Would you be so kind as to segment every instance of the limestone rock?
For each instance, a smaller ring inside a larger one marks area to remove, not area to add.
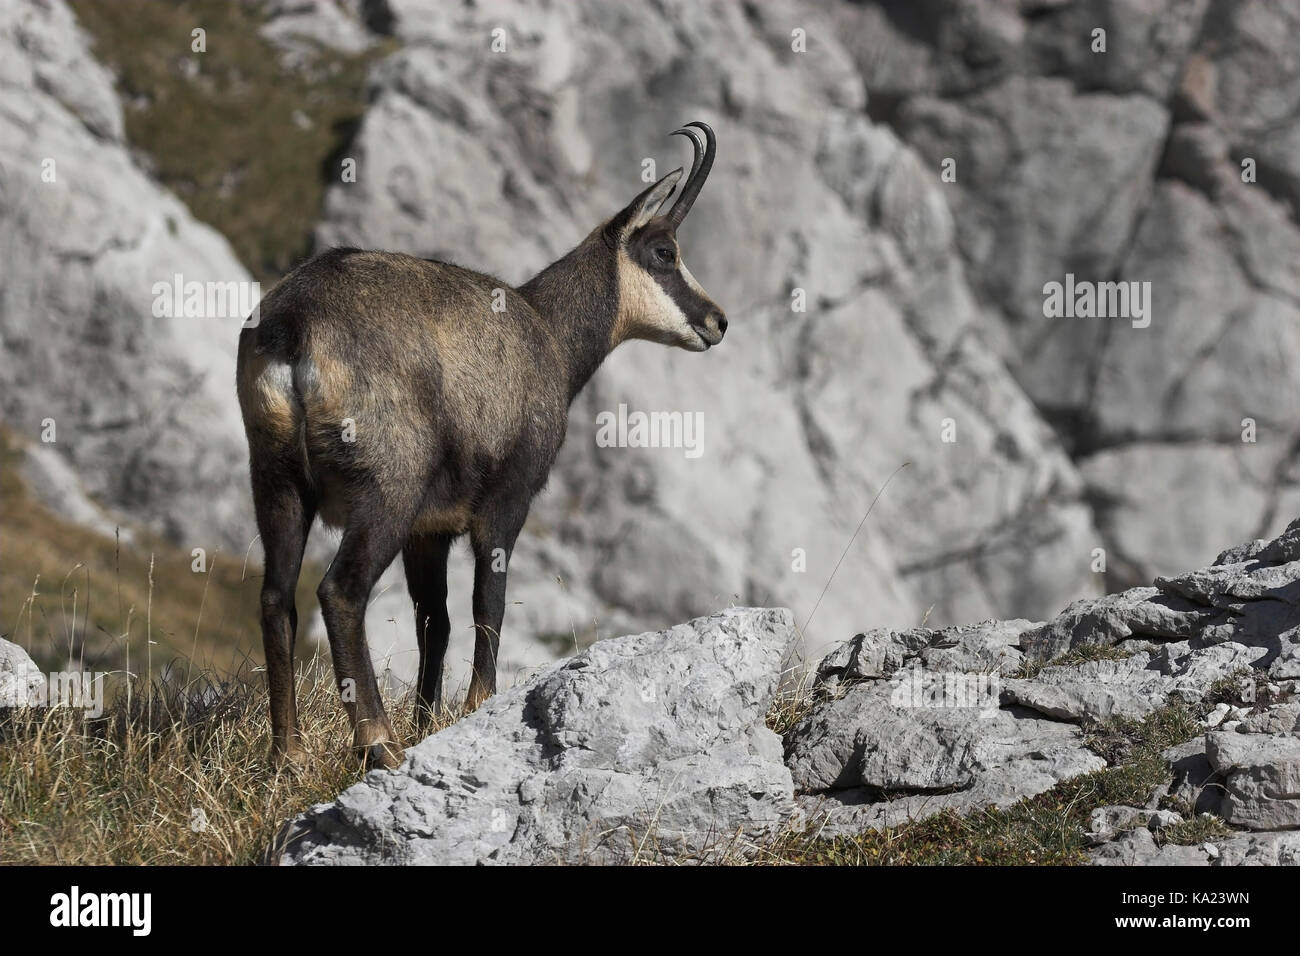
[[[1254,830],[1300,829],[1300,739],[1292,735],[1273,735],[1212,732],[1207,736],[1207,755],[1213,769],[1225,777],[1224,818],[1229,824]]]
[[[789,611],[737,608],[667,630],[602,641],[576,657],[549,667],[528,682],[490,699],[475,713],[413,747],[397,772],[374,771],[331,804],[320,804],[290,823],[279,862],[290,864],[398,863],[481,864],[573,862],[619,862],[677,856],[707,857],[784,826],[794,811],[791,775],[782,763],[780,739],[763,724],[794,634]]]
[[[1035,794],[1066,778],[1103,767],[1105,762],[1086,748],[1078,729],[1019,708],[1000,709],[992,680],[975,675],[933,675],[918,669],[892,681],[873,681],[851,687],[840,697],[818,706],[786,737],[786,760],[801,792],[864,788],[880,794],[997,788],[1024,796]]]
[[[1112,866],[1255,866],[1300,866],[1300,833],[1243,834],[1192,846],[1172,844],[1158,845],[1148,829],[1136,829],[1092,851],[1090,855],[1093,865]]]
[[[1193,650],[1185,643],[1164,645],[1156,654],[1142,652],[1120,660],[1103,659],[1066,666],[1046,666],[1032,680],[1010,679],[1003,683],[1004,694],[1013,701],[1060,720],[1104,720],[1111,717],[1140,718],[1168,704],[1174,696],[1188,704],[1198,704],[1216,682],[1248,669],[1266,656],[1265,651],[1231,642]]]
[[[45,677],[24,649],[18,645],[0,638],[0,708],[18,708],[36,705],[45,699],[44,693]]]

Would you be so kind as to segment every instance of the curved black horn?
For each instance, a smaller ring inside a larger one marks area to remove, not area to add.
[[[684,135],[692,141],[694,157],[690,174],[678,198],[668,213],[666,218],[676,227],[680,225],[690,210],[713,165],[716,149],[716,142],[713,130],[705,123],[696,121],[674,131],[671,135]]]

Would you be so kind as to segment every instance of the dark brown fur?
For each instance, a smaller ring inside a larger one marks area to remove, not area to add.
[[[303,754],[297,726],[292,660],[297,623],[293,597],[308,533],[316,516],[343,530],[339,548],[318,589],[336,673],[354,729],[354,744],[373,764],[393,766],[401,752],[380,700],[362,623],[367,602],[378,578],[400,552],[415,609],[420,656],[417,721],[422,727],[441,706],[443,663],[450,629],[446,608],[446,562],[451,541],[468,533],[475,560],[473,603],[476,637],[469,701],[472,707],[494,692],[497,650],[505,603],[506,566],[534,495],[541,490],[564,439],[568,406],[612,348],[637,336],[701,351],[721,338],[727,320],[679,264],[673,222],[654,214],[675,187],[680,169],[651,187],[570,253],[517,290],[480,272],[401,254],[334,248],[289,274],[260,304],[260,323],[243,331],[239,340],[238,393],[249,443],[254,504],[266,556],[262,619],[272,717],[273,758],[297,761]],[[493,311],[494,293],[506,310]]]

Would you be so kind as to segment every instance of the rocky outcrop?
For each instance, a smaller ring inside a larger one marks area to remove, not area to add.
[[[1212,771],[1222,776],[1224,792],[1221,816],[1230,824],[1254,830],[1300,829],[1300,738],[1290,732],[1276,735],[1253,733],[1218,732],[1207,735],[1206,754]]]
[[[1231,642],[1193,650],[1185,642],[1162,645],[1155,651],[1140,651],[1122,659],[1087,661],[1073,665],[1044,667],[1032,680],[1010,679],[1001,684],[1006,699],[1059,720],[1098,721],[1113,717],[1141,718],[1162,707],[1175,695],[1185,703],[1199,704],[1217,682],[1250,669],[1268,655],[1265,650]]]
[[[786,756],[804,809],[827,836],[902,823],[946,809],[962,811],[989,805],[1006,806],[1044,791],[1064,779],[1106,767],[1106,761],[1089,749],[1079,725],[1024,707],[1005,693],[1003,675],[1021,669],[1019,638],[1036,627],[1027,621],[990,622],[972,627],[867,632],[834,649],[818,666],[812,692],[820,702],[785,736]]]
[[[1254,708],[1244,718],[1223,722],[1212,714],[1206,723],[1212,728],[1226,725],[1227,730],[1212,729],[1206,735],[1169,750],[1165,755],[1171,767],[1171,779],[1163,794],[1200,816],[1207,814],[1241,832],[1216,837],[1190,845],[1167,844],[1157,838],[1166,821],[1154,821],[1152,810],[1113,806],[1090,836],[1099,846],[1090,855],[1097,865],[1300,865],[1300,780],[1296,777],[1300,761],[1300,702],[1292,701]]]
[[[1261,654],[1251,662],[1277,681],[1300,678],[1300,521],[1296,521],[1272,541],[1260,540],[1223,552],[1210,567],[1158,580],[1153,587],[1136,588],[1100,599],[1074,602],[1056,619],[1022,635],[1020,644],[1032,658],[1048,659],[1085,645],[1113,646],[1130,641],[1161,641],[1157,652],[1164,660],[1194,652],[1203,654],[1219,646],[1257,649]]]
[[[398,772],[373,772],[330,804],[315,807],[290,823],[277,861],[286,864],[490,864],[572,862],[619,863],[681,857],[704,859],[742,851],[751,840],[786,826],[794,810],[791,774],[782,763],[780,739],[763,724],[795,634],[789,611],[736,608],[668,630],[603,641],[572,659],[547,668],[522,685],[489,700],[479,711],[409,749]]]
[[[980,688],[980,675],[961,675],[970,681],[918,671],[918,677],[891,682],[866,682],[816,709],[786,737],[786,755],[803,807],[828,836],[902,823],[947,809],[966,810],[989,805],[1008,805],[1046,790],[1062,780],[1105,767],[1106,761],[1088,749],[1078,727],[1043,718],[1022,708],[999,706],[996,693]]]
[[[1113,717],[1140,718],[1177,701],[1206,714],[1207,739],[1168,752],[1172,796],[1239,829],[1275,830],[1300,828],[1296,813],[1300,793],[1295,774],[1300,744],[1295,728],[1300,706],[1287,699],[1300,688],[1293,675],[1300,658],[1300,520],[1279,537],[1226,551],[1215,565],[1117,595],[1075,603],[1050,622],[990,622],[973,627],[868,631],[832,650],[816,669],[814,692],[822,699],[786,737],[786,755],[803,809],[831,835],[896,824],[944,809],[964,810],[992,804],[1006,806],[1049,789],[1058,782],[1108,765],[1087,742],[1085,730]],[[1149,808],[1121,808],[1094,823],[1096,843],[1155,820],[1157,830],[1176,821]],[[1252,695],[1263,687],[1258,706],[1206,705],[1207,696],[1241,684]],[[1132,836],[1121,847],[1098,852],[1099,859],[1130,851]],[[1059,657],[1044,667],[1034,662]]]
[[[1300,813],[1300,679],[1277,676],[1300,662],[1299,626],[1282,613],[1300,584],[1299,519],[1280,537],[1225,551],[1219,564],[1131,593],[1074,604],[1051,622],[997,621],[945,628],[873,629],[835,646],[812,670],[797,715],[780,739],[768,727],[792,720],[789,699],[772,708],[779,681],[794,677],[788,660],[796,635],[790,611],[737,608],[675,628],[604,641],[488,702],[479,712],[413,746],[398,772],[379,772],[290,823],[274,856],[284,863],[615,862],[672,858],[719,859],[793,831],[830,839],[903,824],[938,814],[1011,806],[1073,778],[1139,759],[1165,771],[1146,770],[1150,800],[1140,806],[1097,806],[1079,836],[1097,864],[1160,862],[1219,865],[1296,863]],[[1135,759],[1117,728],[1177,703],[1204,731],[1183,743]],[[1036,658],[1050,645],[1062,655],[1044,666]],[[1161,614],[1181,614],[1174,627]]]

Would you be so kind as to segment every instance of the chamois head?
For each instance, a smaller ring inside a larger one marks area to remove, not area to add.
[[[713,165],[716,140],[710,126],[696,121],[672,133],[690,138],[694,151],[693,167],[677,200],[665,216],[658,212],[674,192],[684,170],[677,168],[644,191],[604,226],[604,236],[617,255],[618,311],[614,335],[615,343],[634,337],[701,352],[720,342],[727,328],[727,318],[684,266],[675,233],[691,208]]]

